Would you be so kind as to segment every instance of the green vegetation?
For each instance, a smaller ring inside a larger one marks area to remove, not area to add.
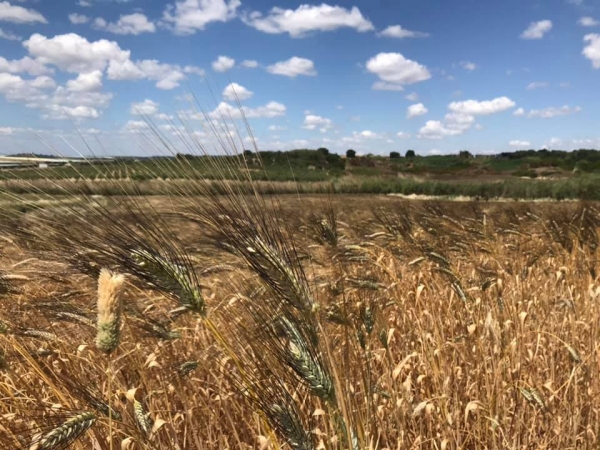
[[[392,193],[452,196],[478,196],[484,198],[504,197],[530,199],[537,198],[575,198],[600,199],[600,152],[594,150],[560,151],[521,151],[490,156],[475,156],[465,150],[456,155],[417,156],[411,149],[402,158],[400,152],[391,152],[389,157],[375,156],[357,156],[354,150],[348,150],[346,159],[323,148],[317,150],[267,151],[256,153],[246,149],[241,156],[202,156],[178,154],[174,157],[117,158],[100,163],[44,168],[7,169],[0,171],[1,189],[12,192],[31,192],[33,187],[24,185],[24,181],[45,179],[44,188],[59,192],[63,187],[52,188],[49,180],[79,180],[81,189],[106,195],[118,195],[113,186],[102,182],[108,180],[120,180],[133,183],[140,182],[138,187],[141,193],[156,194],[171,190],[163,181],[208,180],[241,180],[268,181],[277,183],[265,191],[287,192],[296,189],[306,192],[320,192],[327,190],[350,193]],[[220,173],[214,168],[228,165],[227,173]],[[293,188],[285,182],[299,182],[302,186]],[[229,164],[239,159],[240,164]]]

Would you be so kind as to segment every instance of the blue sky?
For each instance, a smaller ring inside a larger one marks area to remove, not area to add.
[[[0,154],[22,151],[86,152],[78,132],[97,153],[153,153],[157,151],[142,138],[146,134],[144,118],[150,120],[176,144],[183,122],[194,130],[196,139],[210,149],[215,145],[200,106],[212,118],[238,116],[235,97],[240,100],[261,150],[327,147],[339,153],[351,148],[363,153],[386,154],[411,148],[422,154],[453,153],[465,148],[479,154],[526,148],[600,148],[600,0],[342,0],[328,3],[252,0],[0,0]],[[190,91],[199,99],[199,106],[189,99]]]

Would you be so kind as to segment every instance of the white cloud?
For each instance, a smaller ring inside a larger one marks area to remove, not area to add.
[[[589,34],[584,37],[584,42],[589,42],[582,52],[583,55],[592,62],[592,66],[596,69],[600,69],[600,34]]]
[[[453,102],[448,105],[448,109],[452,112],[446,114],[443,121],[429,120],[419,131],[418,137],[422,139],[441,139],[444,137],[461,135],[475,125],[475,116],[480,115],[489,115],[502,112],[514,107],[515,103],[507,97],[501,97],[486,101],[467,100],[459,102]]]
[[[448,107],[451,111],[461,114],[468,115],[488,115],[498,113],[509,109],[515,106],[515,102],[506,97],[500,97],[487,101],[465,100],[467,101],[453,102],[448,105]]]
[[[570,83],[568,82],[560,82],[559,85],[559,87],[564,88],[568,88],[570,87]]]
[[[444,122],[431,120],[426,122],[426,124],[419,131],[418,137],[421,139],[441,139],[448,136],[455,136],[460,135],[467,131],[474,123],[475,119],[473,116],[454,113],[450,113],[445,115]]]
[[[365,130],[359,133],[354,133],[363,138],[370,139],[380,139],[383,137],[378,133],[376,133],[369,130]]]
[[[411,84],[430,79],[431,75],[428,69],[424,66],[416,62],[405,58],[401,53],[380,53],[367,61],[366,66],[367,70],[379,76],[382,81],[389,83],[404,85]]]
[[[407,108],[407,114],[406,116],[408,119],[426,114],[429,110],[422,104],[424,103],[419,103],[411,105]]]
[[[350,121],[355,122],[360,122],[361,118],[361,117],[357,115],[358,116],[352,116],[350,117]]]
[[[332,128],[333,128],[333,123],[331,119],[322,117],[317,115],[309,114],[305,116],[303,127],[304,129],[313,130],[319,128],[321,132],[324,132]]]
[[[88,73],[83,73],[79,74],[77,78],[73,80],[69,80],[66,86],[69,91],[76,92],[90,92],[97,91],[101,90],[102,86],[102,73],[100,70],[96,70]]]
[[[525,114],[525,112],[523,108],[519,108],[513,112],[513,115],[516,116],[524,116]]]
[[[221,102],[216,109],[209,113],[209,117],[216,119],[240,119],[244,117],[248,119],[253,118],[272,118],[285,115],[286,111],[285,105],[272,101],[265,105],[254,108],[243,106],[241,111],[237,106],[233,106],[225,102]]]
[[[466,70],[471,71],[475,70],[479,67],[478,66],[476,63],[468,61],[461,61],[460,64],[461,67]]]
[[[275,125],[270,125],[268,128],[269,131],[279,131],[287,129],[286,127]]]
[[[18,131],[18,129],[10,127],[0,127],[0,135],[11,135],[16,131]]]
[[[0,56],[0,72],[17,73],[23,72],[33,76],[52,74],[53,71],[39,62],[28,57],[25,57],[19,60],[7,60]]]
[[[117,22],[108,22],[102,18],[96,18],[93,23],[93,28],[107,31],[111,33],[122,35],[138,35],[144,33],[153,33],[157,30],[155,24],[149,21],[145,15],[141,13],[134,13],[127,15],[121,15]]]
[[[246,100],[252,97],[253,92],[242,86],[236,83],[232,82],[223,90],[222,94],[224,98],[231,101],[235,101],[237,100],[241,101]]]
[[[417,93],[413,92],[405,96],[406,99],[412,102],[416,102],[418,99],[419,98]]]
[[[170,90],[178,87],[180,82],[186,78],[185,73],[192,73],[203,74],[202,69],[192,66],[187,66],[183,68],[181,66],[161,63],[156,60],[144,60],[133,62],[128,59],[124,61],[117,61],[111,60],[107,72],[108,78],[112,80],[133,80],[148,79],[156,82],[156,87],[163,90]]]
[[[2,1],[0,4],[0,21],[3,21],[17,23],[47,23],[47,21],[41,13],[32,9],[28,9],[20,6],[12,5],[7,1]]]
[[[129,120],[125,125],[123,128],[124,131],[134,133],[142,131],[147,130],[149,129],[149,125],[144,121],[133,120]]]
[[[530,142],[521,140],[511,140],[509,143],[510,146],[515,147],[526,148],[531,146]]]
[[[592,27],[599,26],[600,22],[592,17],[586,16],[579,18],[578,24],[584,27]]]
[[[313,61],[295,56],[285,61],[281,61],[267,67],[267,71],[272,74],[286,76],[294,78],[300,75],[309,76],[313,76],[317,75]]]
[[[412,136],[408,133],[401,131],[396,134],[398,138],[403,139],[407,139],[411,137]]]
[[[526,30],[519,36],[523,39],[540,39],[553,28],[553,24],[551,20],[544,20],[536,22],[532,22]]]
[[[136,103],[132,103],[130,109],[130,114],[134,115],[151,116],[155,115],[158,111],[159,107],[159,104],[149,99],[146,99],[142,102]]]
[[[83,24],[87,23],[90,19],[85,15],[80,14],[76,13],[73,13],[68,15],[69,21],[73,24]]]
[[[225,56],[219,56],[216,61],[215,60],[212,64],[213,71],[214,70],[218,72],[225,72],[229,70],[234,67],[235,63],[235,59]]]
[[[177,34],[185,35],[194,33],[199,30],[204,30],[207,25],[212,22],[226,22],[236,17],[236,12],[241,4],[241,0],[178,0],[174,3],[167,6],[163,14],[163,22],[169,26]]]
[[[553,118],[558,116],[562,116],[574,114],[579,112],[583,109],[578,106],[572,108],[567,105],[565,105],[559,108],[557,107],[551,107],[539,110],[532,110],[528,113],[528,117],[535,118]]]
[[[78,6],[83,7],[91,7],[92,5],[91,1],[89,0],[79,0],[77,3]]]
[[[23,38],[11,32],[3,30],[4,29],[0,28],[0,39],[3,39],[15,41],[19,41]]]
[[[393,83],[389,83],[382,81],[377,81],[372,85],[372,89],[374,90],[395,91],[403,91],[404,89],[403,85]]]
[[[79,73],[105,69],[109,61],[117,61],[122,62],[128,60],[130,55],[129,51],[122,50],[116,42],[102,39],[91,43],[85,38],[73,33],[58,35],[50,39],[42,35],[36,33],[23,43],[33,57],[43,64],[52,64],[65,71]]]
[[[242,60],[241,66],[247,68],[257,68],[259,65],[257,61],[253,60],[244,60],[243,62]]]
[[[304,37],[315,31],[332,31],[343,27],[355,29],[360,32],[370,31],[374,29],[373,24],[363,16],[357,7],[353,7],[349,10],[339,6],[331,6],[324,3],[318,6],[305,4],[299,6],[296,10],[274,7],[268,14],[263,16],[260,12],[255,11],[242,17],[243,22],[260,31],[271,34],[289,33],[290,37],[299,38]]]
[[[547,88],[549,87],[549,83],[547,82],[531,82],[527,87],[528,90],[533,90],[543,88]]]
[[[389,26],[379,33],[377,35],[381,36],[401,39],[404,38],[422,38],[430,36],[428,33],[421,32],[408,30],[399,25],[392,25],[394,26]]]

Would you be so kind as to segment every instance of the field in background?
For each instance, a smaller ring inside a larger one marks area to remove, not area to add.
[[[108,450],[110,429],[114,448],[151,449],[264,449],[271,448],[316,449],[555,449],[596,448],[600,434],[600,353],[600,289],[598,259],[600,212],[596,204],[494,203],[409,202],[386,196],[311,196],[270,198],[275,211],[267,213],[298,253],[289,256],[290,268],[302,268],[315,303],[313,314],[320,330],[317,359],[332,372],[320,377],[334,379],[337,401],[324,397],[305,372],[292,370],[272,353],[277,336],[266,339],[249,316],[261,312],[239,304],[260,305],[277,294],[240,253],[246,246],[217,238],[184,213],[184,199],[157,197],[147,199],[188,251],[206,304],[207,320],[198,315],[176,313],[177,301],[138,277],[128,275],[124,298],[123,327],[118,350],[110,360],[95,347],[97,249],[92,245],[99,237],[72,224],[61,210],[68,203],[77,208],[77,198],[36,201],[26,215],[11,215],[10,196],[3,199],[4,222],[1,247],[0,314],[1,438],[5,448],[28,448],[26,440],[36,433],[49,432],[65,421],[60,411],[91,411],[94,420],[73,448]],[[283,408],[275,380],[282,380],[297,409],[287,411],[287,426],[271,435],[264,419],[264,408],[274,414]],[[46,212],[70,233],[68,245],[56,247],[50,237],[35,233],[35,216]],[[248,373],[263,381],[253,385],[262,402],[263,414],[232,376],[240,367],[227,348],[241,358]],[[109,197],[97,200],[113,214],[114,225],[137,227],[139,218],[112,204],[119,199]],[[114,410],[111,422],[89,398],[89,391]],[[303,446],[293,445],[298,436],[307,439]],[[107,228],[106,242],[118,243]],[[340,404],[344,406],[342,427],[338,416]],[[22,201],[11,209],[23,212]]]
[[[547,151],[526,151],[488,156],[473,156],[466,152],[456,155],[418,157],[381,157],[369,155],[351,158],[344,158],[325,149],[282,152],[248,152],[241,156],[196,156],[179,154],[175,157],[151,158],[115,158],[108,160],[95,160],[93,165],[80,161],[68,165],[39,168],[7,168],[0,170],[0,190],[15,193],[27,193],[39,190],[56,195],[75,193],[110,195],[130,194],[149,195],[175,194],[186,181],[212,180],[217,184],[229,180],[252,180],[272,185],[264,193],[291,193],[295,191],[310,193],[382,194],[387,193],[415,194],[435,196],[467,196],[485,198],[539,199],[575,199],[600,200],[600,151],[582,150],[571,152]],[[214,168],[227,166],[227,170],[219,171]],[[118,181],[121,188],[117,188],[114,181]]]

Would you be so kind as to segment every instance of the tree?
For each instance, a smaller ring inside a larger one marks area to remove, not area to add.
[[[473,157],[473,155],[467,150],[461,150],[459,153],[459,158],[464,159],[468,159]]]
[[[407,150],[406,154],[405,155],[406,158],[413,158],[417,155],[416,154],[414,150]]]
[[[247,149],[243,151],[243,155],[247,157],[252,156],[253,153],[252,150],[247,150]]]
[[[346,152],[346,157],[349,158],[355,158],[356,156],[356,151],[352,149],[348,149]]]
[[[318,153],[323,153],[321,154],[327,155],[329,154],[329,150],[326,148],[323,147],[318,149],[317,150]]]
[[[398,152],[393,151],[389,153],[391,154],[389,155],[390,159],[395,159],[400,158],[400,153]]]

